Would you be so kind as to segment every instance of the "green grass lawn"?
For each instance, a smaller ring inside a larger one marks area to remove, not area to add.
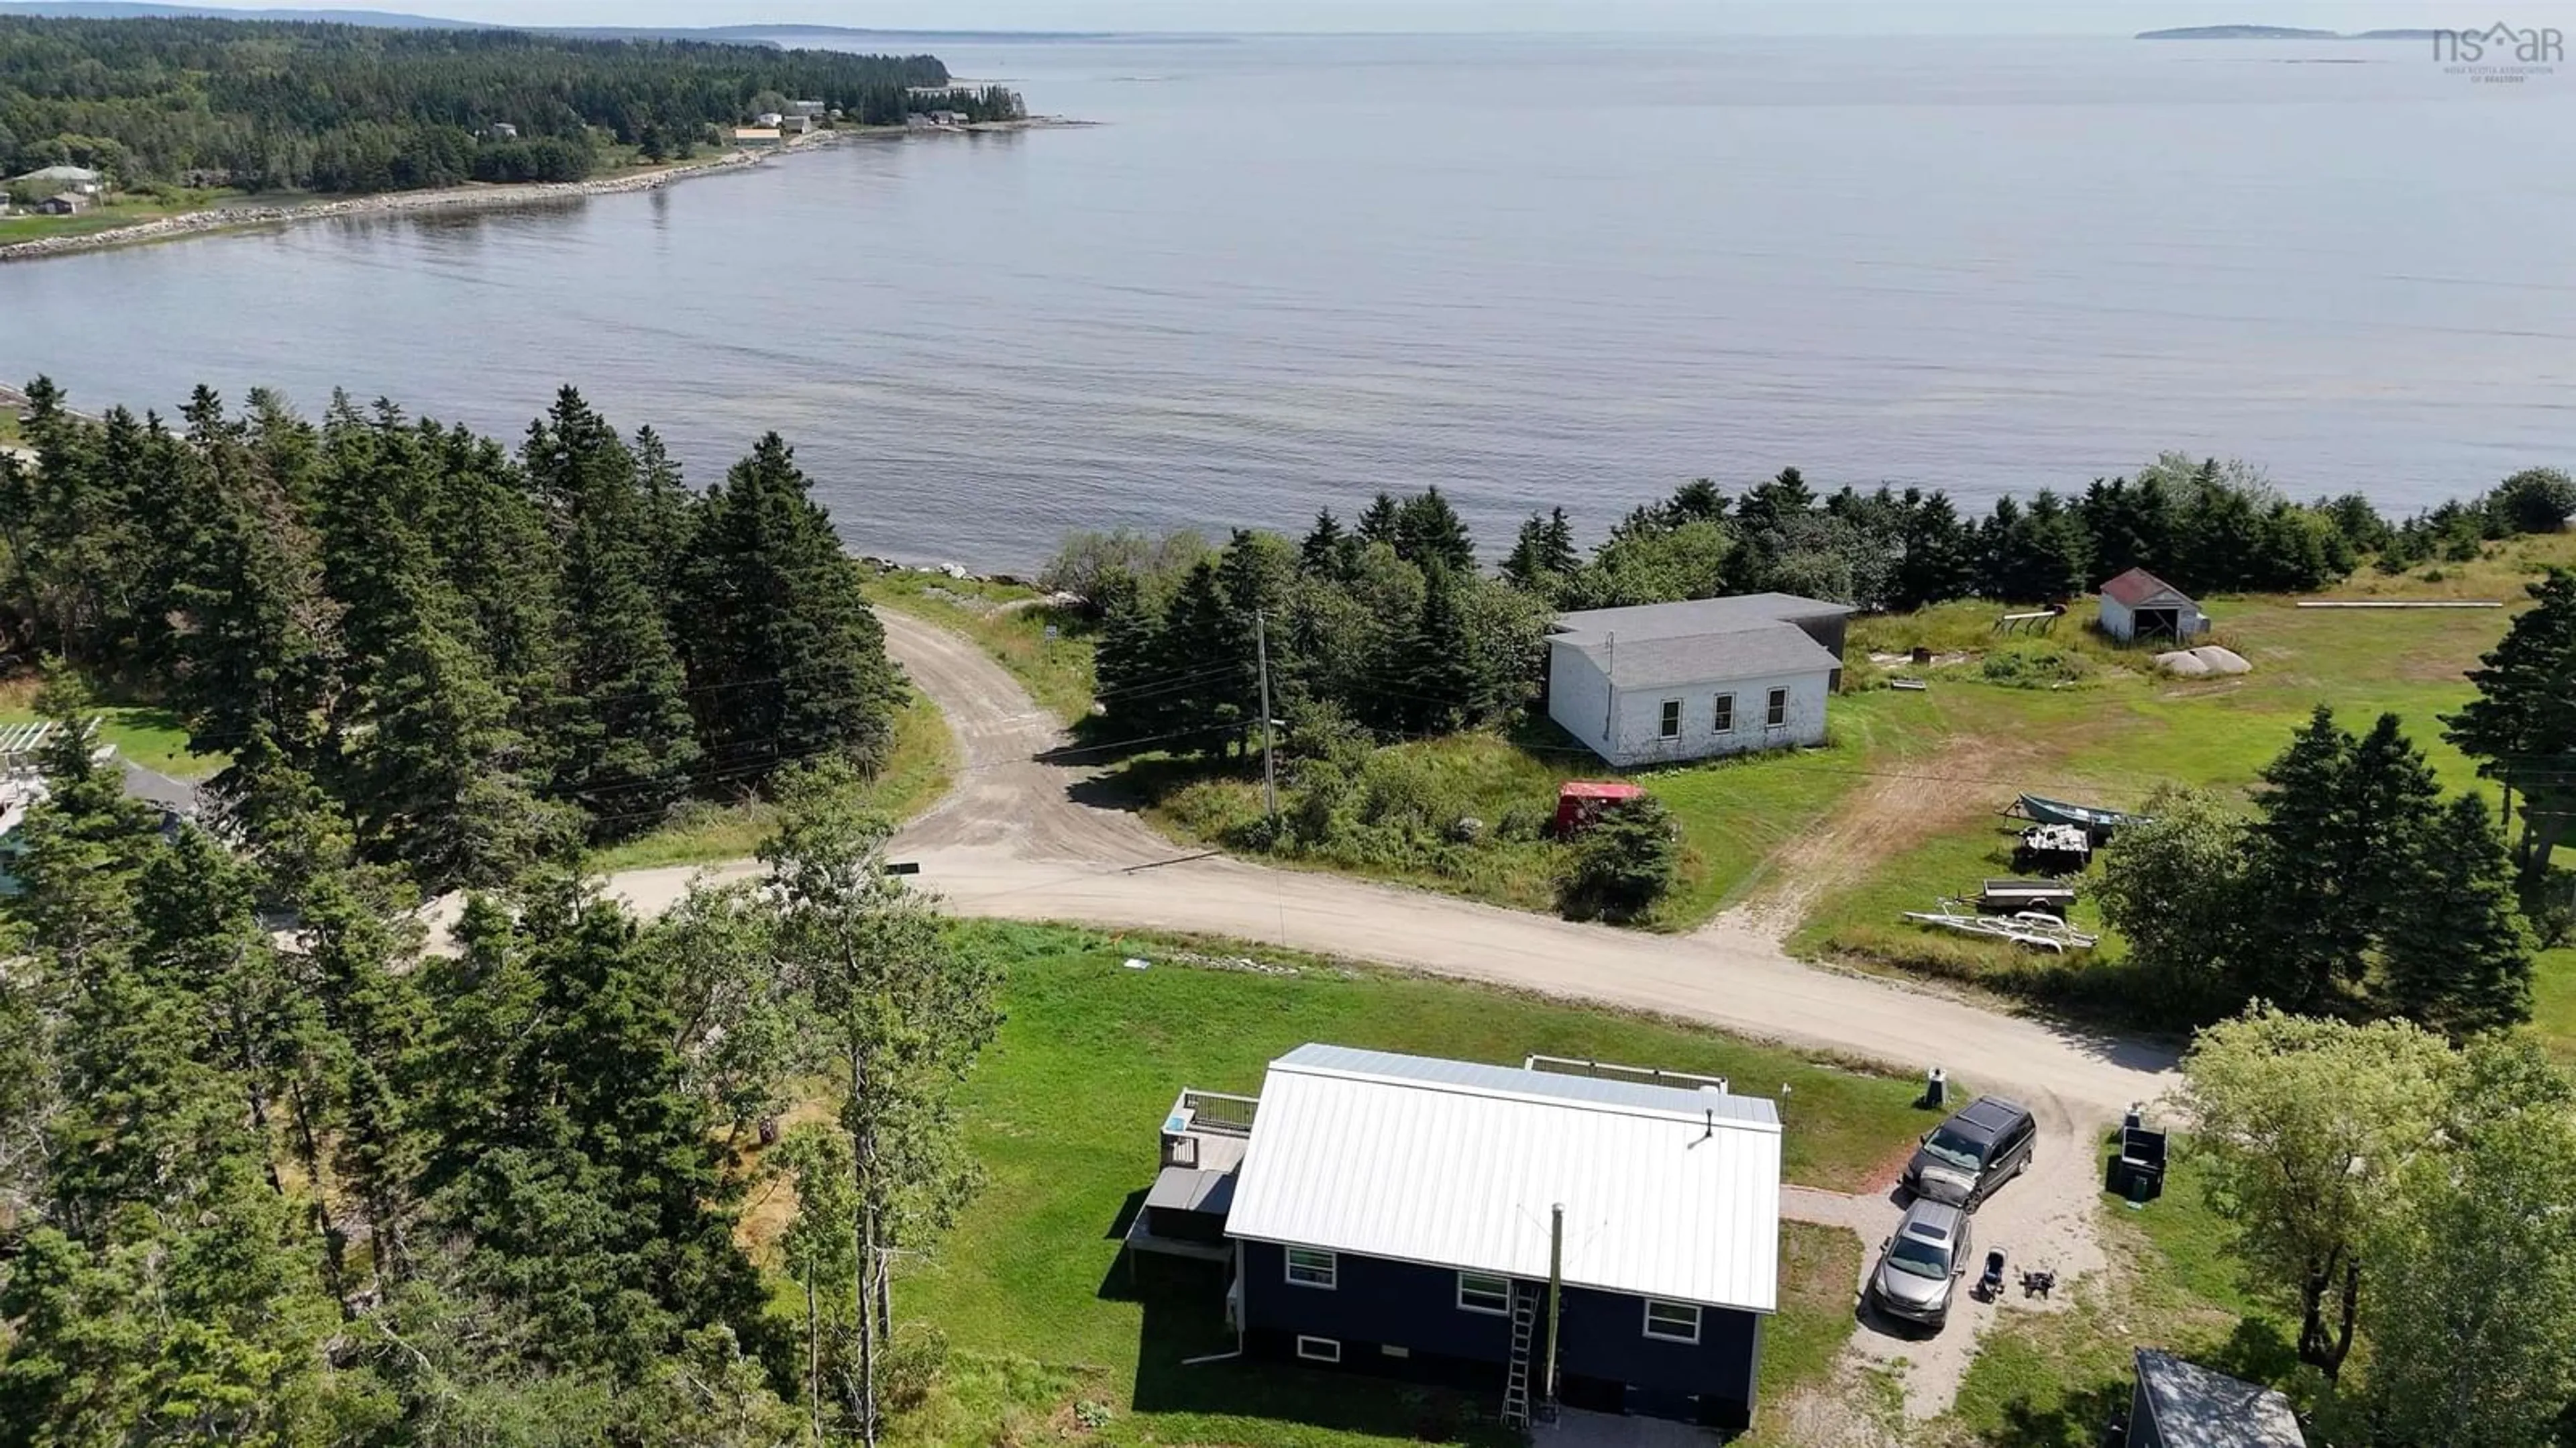
[[[2157,1347],[2246,1380],[2292,1389],[2296,1385],[2295,1324],[2246,1296],[2225,1249],[2229,1228],[2208,1206],[2191,1159],[2178,1157],[2163,1197],[2138,1209],[2106,1193],[2100,1204],[2112,1266],[2076,1288],[2072,1308],[2065,1313],[2007,1312],[1971,1367],[1955,1407],[1924,1441],[1989,1448],[2094,1448],[2112,1412],[2128,1402],[2136,1348]]]
[[[871,602],[910,614],[969,637],[1012,673],[1039,704],[1069,724],[1090,716],[1094,689],[1093,651],[1088,624],[1071,611],[1048,605],[1037,590],[1019,584],[949,578],[936,572],[906,571],[870,576],[864,587]]]
[[[1182,963],[1183,951],[1232,962],[1248,949],[1039,926],[972,924],[957,927],[1009,970],[1006,1027],[965,1088],[970,1138],[988,1182],[955,1231],[895,1289],[899,1316],[941,1326],[957,1358],[950,1378],[919,1411],[905,1441],[1053,1441],[1074,1402],[1087,1397],[1116,1414],[1100,1440],[1113,1443],[1309,1445],[1494,1441],[1491,1402],[1273,1365],[1179,1367],[1179,1358],[1232,1346],[1220,1323],[1217,1280],[1151,1262],[1131,1285],[1114,1234],[1157,1168],[1156,1126],[1182,1087],[1257,1094],[1267,1061],[1308,1040],[1506,1063],[1536,1051],[1724,1074],[1753,1091],[1795,1087],[1784,1146],[1789,1179],[1837,1187],[1857,1186],[1909,1145],[1922,1125],[1913,1082],[1859,1074],[1677,1024],[1545,1002],[1514,994],[1264,951],[1257,958],[1292,975]],[[1787,1242],[1783,1317],[1766,1329],[1766,1395],[1828,1362],[1847,1330],[1858,1243],[1793,1233]],[[1121,965],[1131,955],[1154,962],[1142,972]]]
[[[1956,978],[1995,988],[2086,1004],[2107,1004],[2121,949],[2114,937],[2088,959],[2039,956],[2016,947],[1934,934],[1897,918],[2009,870],[2016,825],[1992,815],[2023,791],[2127,808],[2163,782],[2245,792],[2318,703],[2330,704],[2346,727],[2364,731],[2383,711],[2397,714],[2448,790],[2485,789],[2471,762],[2442,740],[2440,717],[2472,697],[2464,673],[2508,628],[2508,611],[2345,611],[2296,609],[2287,598],[2211,600],[2219,640],[2248,657],[2256,672],[2234,679],[2174,680],[2140,671],[2137,658],[2092,637],[2071,614],[2054,639],[2096,665],[2078,687],[2040,692],[1983,683],[1973,662],[1923,670],[1931,688],[1915,696],[1923,728],[1957,740],[1939,775],[1970,807],[1817,898],[1790,942],[1801,951]],[[2559,536],[2499,546],[2478,562],[2396,578],[2366,572],[2330,596],[2521,598],[2521,583],[2545,563],[2576,560],[2576,537]],[[1991,608],[1954,603],[1905,618],[1867,620],[1854,628],[1854,647],[1893,653],[1917,644],[1944,651],[1974,647]],[[2576,1050],[2576,952],[2544,956],[2536,1013],[2544,1029]],[[2078,922],[2099,923],[2088,901],[2078,906]]]
[[[776,811],[765,801],[754,799],[728,805],[696,800],[683,805],[672,820],[646,835],[592,853],[589,867],[602,873],[656,867],[711,864],[748,858],[776,826]],[[906,819],[936,800],[951,783],[956,761],[954,741],[935,705],[917,690],[897,716],[894,748],[886,767],[865,789],[864,804],[898,821]]]
[[[1880,691],[1837,701],[1829,743],[1821,748],[1619,774],[1546,720],[1528,721],[1509,733],[1484,732],[1392,745],[1383,753],[1417,766],[1449,817],[1471,816],[1494,828],[1513,818],[1542,821],[1552,816],[1559,786],[1569,780],[1624,779],[1645,787],[1671,808],[1685,844],[1679,887],[1654,917],[1661,928],[1689,929],[1763,884],[1779,848],[1810,830],[1875,769],[1900,766],[1928,744],[1915,730],[1919,696]],[[1471,846],[1427,849],[1417,861],[1392,862],[1350,849],[1271,856],[1281,862],[1396,880],[1517,908],[1549,910],[1565,850],[1553,840],[1502,830]],[[1256,762],[1239,766],[1180,769],[1173,779],[1155,779],[1153,764],[1130,771],[1158,823],[1185,838],[1214,843],[1260,817],[1261,795]]]
[[[180,778],[196,778],[211,774],[226,762],[218,756],[197,756],[188,751],[186,731],[169,711],[155,706],[127,705],[97,705],[91,710],[100,721],[100,733],[106,742],[115,746],[120,756],[148,768]],[[27,706],[32,688],[11,689],[0,712],[0,725],[36,722],[41,716]]]
[[[77,216],[14,215],[0,220],[0,244],[58,236],[81,236],[200,209],[210,204],[221,193],[192,191],[157,197],[138,195],[116,197]]]

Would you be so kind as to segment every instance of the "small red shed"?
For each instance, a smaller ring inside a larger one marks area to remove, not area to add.
[[[1587,827],[1606,809],[1627,801],[1643,798],[1647,791],[1628,782],[1570,781],[1561,784],[1558,804],[1554,819],[1555,831],[1560,837],[1572,836]]]

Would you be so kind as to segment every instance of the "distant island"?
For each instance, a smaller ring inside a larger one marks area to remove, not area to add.
[[[2349,33],[2327,30],[2265,25],[2235,24],[2164,29],[2141,32],[2133,38],[2141,40],[2344,40],[2371,41],[2394,40],[2427,41],[2440,32],[2427,29],[2391,29]]]

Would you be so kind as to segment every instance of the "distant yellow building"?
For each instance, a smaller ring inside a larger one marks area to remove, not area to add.
[[[737,127],[732,134],[735,145],[750,148],[775,147],[782,143],[782,132],[778,127]]]

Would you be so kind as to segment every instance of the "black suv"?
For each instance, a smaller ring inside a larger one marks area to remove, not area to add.
[[[2035,1122],[2028,1108],[2004,1098],[1988,1096],[1978,1098],[1925,1135],[1905,1171],[1904,1184],[1916,1195],[1974,1210],[1993,1190],[2028,1166],[2034,1150]]]

